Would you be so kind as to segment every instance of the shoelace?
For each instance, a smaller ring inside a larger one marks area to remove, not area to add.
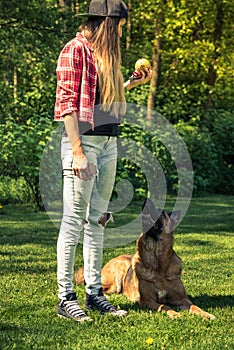
[[[105,296],[93,296],[93,299],[100,307],[101,308],[106,311],[116,311],[116,308],[112,305],[106,300]]]
[[[77,301],[78,300],[73,300],[75,301],[65,301],[64,304],[67,309],[68,313],[70,313],[73,317],[77,317],[81,318],[83,317],[87,317],[87,316],[84,312],[80,307]]]

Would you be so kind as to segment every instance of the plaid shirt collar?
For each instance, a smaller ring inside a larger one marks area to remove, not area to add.
[[[76,34],[76,38],[84,44],[84,46],[86,46],[90,51],[94,51],[92,48],[91,44],[90,43],[87,39],[82,33],[83,32],[77,32]]]

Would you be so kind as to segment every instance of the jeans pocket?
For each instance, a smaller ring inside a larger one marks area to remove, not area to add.
[[[71,153],[71,155],[69,154],[65,154],[62,159],[62,163],[63,171],[66,170],[67,170],[71,171],[72,169],[73,157]]]
[[[69,137],[62,137],[61,146],[61,157],[62,163],[65,157],[71,157],[72,159],[72,150],[70,142],[68,138]]]

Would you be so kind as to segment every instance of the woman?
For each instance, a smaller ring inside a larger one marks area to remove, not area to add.
[[[74,260],[76,247],[82,230],[84,234],[83,250],[84,264],[84,275],[86,283],[86,309],[98,309],[103,314],[107,313],[118,316],[124,316],[127,312],[123,310],[118,310],[108,302],[102,292],[101,277],[104,229],[107,219],[107,210],[114,184],[117,155],[116,139],[120,117],[124,114],[126,107],[124,92],[124,88],[128,89],[147,82],[151,77],[151,72],[142,72],[141,78],[136,81],[128,81],[124,83],[120,68],[121,61],[120,48],[120,38],[122,34],[122,27],[126,22],[128,12],[124,2],[116,0],[92,0],[90,6],[87,20],[81,27],[75,38],[68,42],[60,53],[57,69],[57,85],[55,109],[55,120],[63,120],[65,127],[62,142],[62,154],[64,187],[63,194],[63,214],[57,246],[59,299],[58,316],[70,318],[79,322],[91,320],[80,307],[73,289],[72,281],[74,269]]]

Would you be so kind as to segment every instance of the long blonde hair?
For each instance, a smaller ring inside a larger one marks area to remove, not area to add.
[[[120,39],[118,30],[120,18],[116,17],[95,17],[89,19],[81,28],[84,32],[86,37],[90,42],[94,52],[97,64],[100,94],[100,102],[104,111],[110,111],[112,115],[118,116],[124,114],[126,110],[126,103],[124,89],[124,80],[120,69],[121,65]]]

